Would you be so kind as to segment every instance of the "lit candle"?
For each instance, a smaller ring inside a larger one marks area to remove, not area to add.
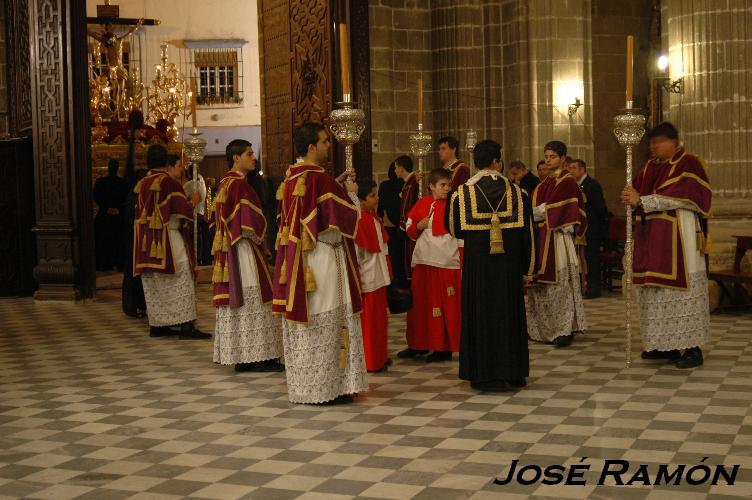
[[[349,42],[347,26],[345,23],[339,25],[340,43],[341,73],[342,71],[342,91],[344,96],[351,94],[350,69],[350,61]]]
[[[626,74],[626,97],[627,107],[630,107],[633,100],[633,61],[634,39],[633,35],[628,35],[627,40]]]
[[[423,123],[423,87],[422,76],[418,80],[418,123],[421,124]]]
[[[196,93],[197,95],[196,88],[196,82],[195,77],[191,77],[191,90],[190,94],[191,100],[191,110],[192,124],[193,132],[197,134],[197,125],[196,104],[197,100]]]

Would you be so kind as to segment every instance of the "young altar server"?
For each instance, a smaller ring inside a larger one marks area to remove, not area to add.
[[[258,195],[247,181],[247,176],[256,169],[256,159],[251,143],[241,139],[235,139],[226,146],[226,154],[229,170],[219,182],[217,195],[215,199],[214,226],[216,231],[212,252],[214,259],[213,286],[214,294],[213,303],[216,308],[216,322],[214,342],[214,362],[224,365],[234,365],[236,371],[283,371],[284,367],[277,360],[283,356],[283,347],[280,318],[272,315],[272,281],[266,262],[270,254],[266,242],[267,222],[263,214],[262,205]]]
[[[385,371],[392,361],[388,358],[388,337],[387,288],[392,279],[392,274],[387,245],[388,235],[381,220],[376,213],[379,201],[376,183],[370,179],[359,179],[357,197],[360,201],[360,217],[355,240],[360,272],[363,302],[363,309],[361,319],[366,367],[369,372],[378,372]]]
[[[407,349],[400,352],[397,357],[414,358],[433,350],[434,352],[426,357],[426,362],[450,361],[454,352],[458,352],[461,328],[461,279],[459,242],[446,229],[444,219],[447,196],[451,189],[451,175],[445,168],[436,168],[428,174],[428,183],[431,194],[421,198],[410,211],[407,222],[407,236],[416,241],[412,259],[412,280],[413,308],[407,314]]]

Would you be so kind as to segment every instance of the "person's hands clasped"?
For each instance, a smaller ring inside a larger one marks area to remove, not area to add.
[[[630,186],[626,186],[623,190],[621,194],[621,200],[625,205],[629,205],[635,207],[639,204],[640,198],[639,192]]]

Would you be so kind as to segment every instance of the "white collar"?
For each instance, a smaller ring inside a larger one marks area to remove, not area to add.
[[[497,180],[504,177],[501,173],[495,170],[487,169],[483,169],[477,173],[464,184],[473,185],[477,183],[480,179],[487,176],[492,176],[493,180]]]

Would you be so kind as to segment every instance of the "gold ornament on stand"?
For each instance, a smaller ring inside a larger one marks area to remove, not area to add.
[[[161,44],[161,64],[155,65],[156,75],[147,89],[147,121],[154,123],[164,119],[168,124],[167,134],[173,142],[178,136],[178,129],[175,124],[176,118],[180,115],[186,116],[186,97],[189,93],[187,82],[174,63],[168,63],[167,44]]]

